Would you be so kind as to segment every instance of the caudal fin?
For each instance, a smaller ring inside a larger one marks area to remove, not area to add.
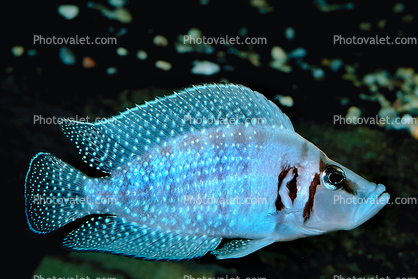
[[[84,184],[88,181],[88,177],[82,173],[49,153],[38,153],[32,160],[25,181],[25,194],[27,222],[33,231],[39,233],[48,233],[57,229],[81,217],[85,216],[85,212],[84,208],[85,204]]]

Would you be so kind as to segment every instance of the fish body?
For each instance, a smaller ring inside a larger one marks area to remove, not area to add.
[[[64,246],[76,250],[93,250],[149,259],[188,259],[202,256],[211,251],[218,259],[242,257],[274,242],[285,241],[342,229],[353,229],[373,216],[389,201],[384,185],[371,183],[330,159],[319,149],[296,133],[288,117],[262,95],[241,85],[218,85],[214,84],[193,87],[124,112],[108,121],[93,124],[68,120],[61,123],[62,130],[77,146],[85,162],[111,175],[99,178],[90,178],[48,153],[39,153],[32,159],[26,179],[25,192],[27,217],[30,228],[37,233],[48,233],[81,217],[93,216],[69,234],[64,240]],[[222,248],[215,250],[223,238],[234,239]],[[354,204],[355,200],[364,202]]]

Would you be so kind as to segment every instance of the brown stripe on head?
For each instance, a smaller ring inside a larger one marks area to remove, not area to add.
[[[325,163],[326,159],[326,156],[321,152],[320,156],[319,165],[319,171],[320,173],[326,168],[327,164]]]
[[[295,167],[294,167],[292,172],[294,175],[291,181],[288,182],[286,186],[288,188],[289,192],[289,196],[292,201],[292,205],[297,196],[297,185],[298,169]]]
[[[357,184],[351,181],[347,180],[346,181],[344,186],[343,189],[344,190],[348,193],[354,195],[358,194],[357,193],[356,189],[358,188]]]
[[[310,184],[309,189],[309,197],[307,202],[305,205],[303,213],[304,223],[310,218],[310,215],[313,209],[314,201],[314,197],[316,193],[317,186],[320,185],[320,177],[319,173],[316,173],[313,179]]]
[[[275,205],[276,211],[280,211],[280,210],[284,209],[284,204],[282,203],[280,193],[279,195],[280,188],[282,184],[283,180],[286,176],[290,170],[291,169],[289,165],[288,167],[285,167],[279,175],[278,177],[277,196],[275,203]]]

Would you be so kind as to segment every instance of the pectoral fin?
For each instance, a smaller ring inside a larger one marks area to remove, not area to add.
[[[260,249],[275,242],[272,238],[265,238],[264,239],[252,240],[234,240],[226,244],[220,249],[210,252],[214,255],[219,259],[238,258],[243,257]]]

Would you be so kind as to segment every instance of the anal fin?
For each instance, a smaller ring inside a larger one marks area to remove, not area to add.
[[[260,249],[275,242],[272,238],[265,238],[264,239],[250,240],[234,240],[226,244],[220,249],[214,251],[210,253],[214,255],[219,259],[238,258],[243,257]]]
[[[69,233],[64,240],[63,245],[68,248],[81,251],[100,251],[109,253],[141,258],[159,260],[179,260],[200,257],[213,250],[219,245],[221,238],[216,238],[204,235],[197,236],[167,231],[156,230],[145,227],[141,227],[134,223],[127,222],[123,219],[116,216],[102,216],[98,217],[93,217],[79,228]]]

